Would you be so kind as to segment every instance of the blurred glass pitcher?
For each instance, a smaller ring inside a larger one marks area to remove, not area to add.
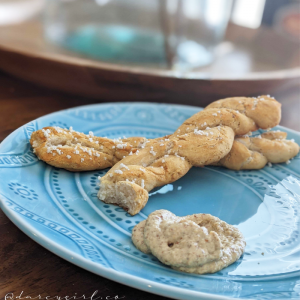
[[[67,49],[91,58],[113,63],[127,64],[183,70],[187,70],[209,64],[213,61],[215,49],[223,38],[231,10],[232,0],[96,0],[49,0],[45,9],[44,26],[47,39]]]

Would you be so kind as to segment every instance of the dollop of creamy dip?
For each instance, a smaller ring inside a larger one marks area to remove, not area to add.
[[[178,217],[172,213],[166,210],[157,210],[149,215],[149,217],[134,227],[132,234],[132,240],[135,246],[141,251],[145,253],[151,253],[159,259],[163,263],[170,266],[175,269],[184,272],[200,274],[217,272],[238,260],[243,253],[246,243],[240,231],[235,227],[209,214],[196,214],[183,217]]]

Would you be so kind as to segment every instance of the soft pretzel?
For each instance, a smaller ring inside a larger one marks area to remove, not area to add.
[[[112,167],[101,180],[98,196],[103,202],[119,205],[133,215],[137,213],[144,207],[148,200],[148,192],[155,187],[170,183],[182,177],[193,166],[202,166],[218,162],[227,155],[232,147],[235,135],[244,135],[259,128],[266,129],[276,126],[280,120],[280,104],[274,99],[265,96],[261,98],[233,98],[217,101],[217,106],[226,106],[236,108],[216,108],[212,105],[194,115],[183,123],[168,139],[158,139],[150,141],[145,147],[133,155],[129,155]],[[250,116],[255,116],[253,120]]]
[[[70,171],[85,171],[101,169],[113,166],[118,161],[131,153],[136,153],[137,150],[143,149],[150,140],[144,138],[138,137],[111,140],[106,138],[95,137],[91,131],[88,135],[74,131],[71,127],[70,130],[54,127],[46,127],[33,133],[30,142],[37,156],[42,160],[53,166],[66,169]],[[288,161],[298,153],[299,147],[295,142],[285,140],[286,133],[271,132],[262,134],[259,148],[252,143],[256,138],[244,138],[237,136],[234,141],[230,153],[219,162],[213,164],[236,170],[245,169],[259,169],[264,167],[268,163],[279,163]],[[260,98],[252,100],[248,98],[240,97],[216,101],[206,108],[213,106],[233,108],[240,112],[256,117],[257,122],[264,128],[271,124],[279,122],[280,118],[280,106],[277,105],[277,113],[270,122],[269,115],[267,120],[261,121],[254,112],[257,106],[266,106],[265,101]],[[184,134],[192,129],[188,122],[186,126],[182,126],[179,133]],[[206,128],[207,122],[203,120],[204,125],[199,129]],[[259,116],[264,119],[264,114],[260,113]]]
[[[226,267],[236,261],[242,254],[246,245],[244,238],[238,229],[214,216],[207,214],[196,214],[183,217],[178,217],[166,210],[159,210],[150,214],[148,218],[134,227],[132,235],[132,240],[135,246],[144,253],[151,253],[159,259],[162,263],[169,265],[174,269],[186,272],[200,274],[216,272]]]

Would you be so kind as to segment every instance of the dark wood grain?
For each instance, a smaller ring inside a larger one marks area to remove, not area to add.
[[[131,288],[86,271],[62,259],[40,246],[29,238],[22,232],[0,211],[0,299],[4,299],[6,294],[13,293],[17,297],[23,291],[23,296],[37,297],[40,293],[41,297],[52,296],[73,296],[76,292],[78,296],[85,295],[89,297],[96,291],[105,299],[113,299],[117,296],[132,300],[146,299],[166,299],[168,298],[153,295],[136,289]],[[9,75],[0,72],[0,141],[13,131],[25,123],[51,112],[71,107],[98,102],[105,102],[105,97],[94,99],[75,97],[26,83]],[[283,112],[282,125],[300,131],[299,113],[300,109],[300,100],[299,85],[297,87],[284,93],[274,95],[283,105]],[[197,104],[183,99],[182,104]],[[160,101],[159,96],[156,101]]]

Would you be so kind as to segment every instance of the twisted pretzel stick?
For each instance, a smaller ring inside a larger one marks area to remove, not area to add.
[[[102,179],[98,196],[102,201],[119,205],[133,215],[137,213],[144,207],[148,200],[148,192],[154,188],[174,181],[185,175],[192,166],[201,166],[218,162],[227,155],[232,147],[235,135],[242,135],[260,128],[265,129],[276,126],[280,120],[280,104],[275,100],[266,96],[262,98],[257,99],[249,98],[233,98],[217,101],[217,105],[233,107],[236,109],[208,107],[204,110],[194,115],[183,123],[174,133],[166,139],[151,140],[144,149],[137,151],[135,155],[129,155],[113,166],[110,170]]]
[[[74,131],[71,127],[69,131],[58,127],[44,127],[46,128],[33,132],[30,142],[37,156],[42,160],[53,166],[66,169],[70,171],[85,171],[102,169],[113,166],[117,162],[126,156],[143,148],[151,141],[140,137],[135,137],[124,139],[117,139],[113,140],[100,137],[95,137],[91,131],[88,135]],[[236,137],[231,149],[230,153],[218,162],[213,164],[218,165],[237,170],[244,169],[259,169],[264,167],[267,162],[273,163],[286,162],[297,154],[299,150],[298,145],[292,141],[285,141],[286,133],[276,133],[276,141],[263,134],[259,147],[254,147],[258,144],[253,142],[256,138],[243,139]],[[257,122],[265,122],[264,128],[268,125],[265,120],[260,120],[256,115],[254,109],[261,100],[255,99],[249,102],[248,98],[239,97],[220,100],[212,104],[205,109],[213,105],[224,106],[235,109],[241,112],[245,112],[252,117],[257,118]],[[280,104],[277,109],[273,123],[278,123],[280,119]],[[186,126],[180,129],[181,134],[192,129],[186,122]],[[274,153],[272,156],[267,153]]]

